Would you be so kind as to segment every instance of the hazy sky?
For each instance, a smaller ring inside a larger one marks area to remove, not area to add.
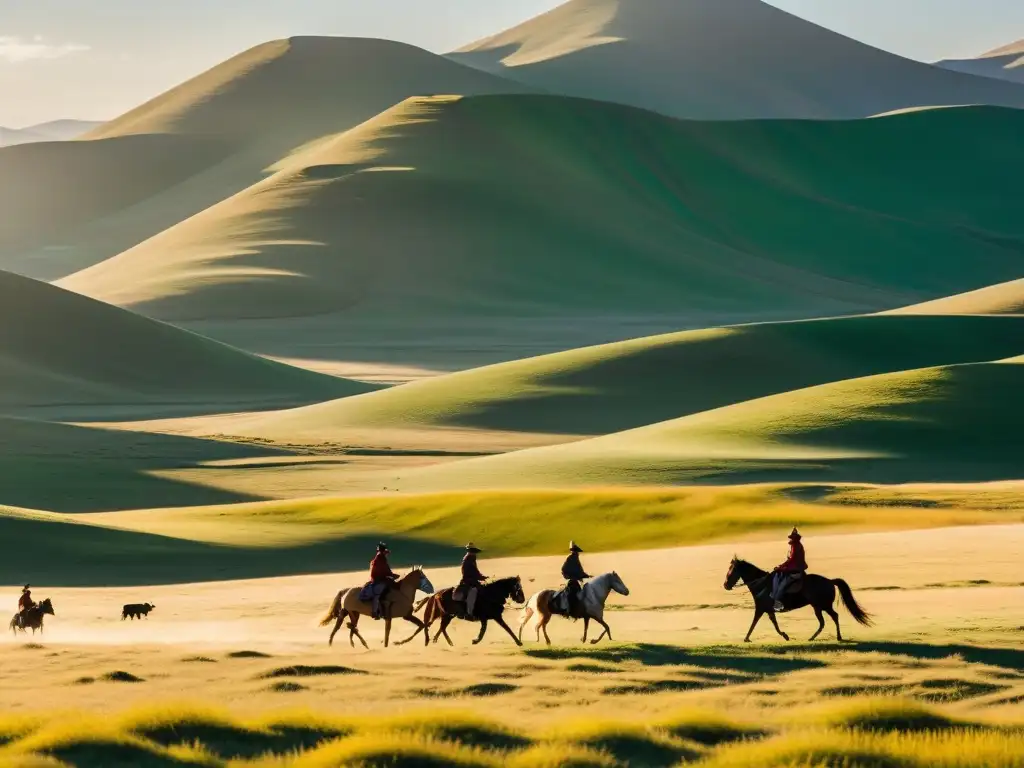
[[[264,40],[299,34],[329,34],[392,38],[442,52],[503,29],[556,5],[560,0],[164,0],[0,0],[0,126],[19,127],[56,118],[109,119],[241,50]],[[879,47],[923,60],[972,55],[1024,37],[1024,2],[1020,0],[770,0],[772,4]]]

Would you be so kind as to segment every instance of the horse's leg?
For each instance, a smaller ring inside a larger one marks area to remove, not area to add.
[[[594,617],[594,620],[603,626],[603,632],[595,639],[591,641],[591,644],[597,644],[606,634],[609,641],[613,640],[609,625],[601,618]]]
[[[336,634],[339,630],[347,614],[346,610],[341,609],[335,625],[330,634],[329,639],[329,646],[333,646],[333,640]],[[350,640],[351,642],[351,635]]]
[[[478,637],[471,642],[475,645],[479,644],[482,640],[486,632],[488,620],[485,618],[481,620],[481,628]]]
[[[350,619],[349,623],[350,633],[350,644],[355,648],[353,637],[358,638],[365,649],[368,649],[368,645],[358,628],[359,617],[359,613],[351,612],[349,613]]]
[[[499,616],[495,621],[501,627],[511,636],[518,646],[523,646],[521,641],[505,621],[503,617]]]
[[[453,620],[453,617],[449,614],[445,614],[442,619],[440,627],[437,634],[434,639],[435,644],[441,635],[443,635],[450,646],[454,647],[454,644],[447,632],[447,629]]]
[[[789,635],[782,631],[777,622],[774,610],[769,610],[768,615],[778,634],[783,637],[786,641],[790,641]]]
[[[584,628],[583,634],[581,642],[586,643],[587,637],[589,626],[590,616],[583,616]]]
[[[837,640],[840,642],[844,642],[841,632],[838,614],[832,606],[827,606],[824,610],[828,613],[835,623],[837,634]]]
[[[534,614],[534,609],[527,605],[524,610],[523,616],[518,629],[518,637],[521,641],[523,630]]]
[[[747,634],[743,642],[751,642],[751,635],[764,612],[761,608],[755,606],[755,614]]]
[[[823,615],[822,609],[817,606],[813,606],[816,617],[819,622],[819,628],[812,635],[809,639],[809,641],[814,641],[820,634],[823,630],[825,625]]]
[[[404,645],[412,640],[423,630],[426,634],[426,644],[429,644],[429,632],[427,632],[425,624],[417,617],[413,615],[409,615],[402,618],[407,621],[417,626],[417,628],[413,634],[404,640],[396,642],[396,645]]]
[[[547,645],[551,645],[551,642],[547,632],[547,625],[550,620],[551,616],[550,614],[544,615],[542,613],[542,617],[538,627],[538,643],[540,633],[542,632]]]
[[[390,634],[391,628],[391,619],[390,615],[386,615],[385,620],[385,626],[384,647],[387,648],[389,643]]]

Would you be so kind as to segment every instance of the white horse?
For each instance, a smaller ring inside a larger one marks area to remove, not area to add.
[[[614,591],[622,595],[629,595],[629,590],[617,573],[613,571],[594,578],[583,586],[580,596],[580,604],[583,610],[584,629],[582,642],[586,642],[589,623],[591,618],[603,627],[603,632],[590,643],[596,645],[606,634],[612,640],[610,628],[604,620],[604,607],[610,592]],[[524,627],[536,613],[540,615],[536,627],[536,634],[538,643],[542,631],[547,645],[551,644],[546,627],[552,616],[551,603],[557,590],[542,590],[533,595],[524,607],[518,635],[521,640]]]

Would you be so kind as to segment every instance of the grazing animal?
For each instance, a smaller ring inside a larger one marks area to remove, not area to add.
[[[455,618],[480,622],[481,626],[478,637],[472,641],[474,645],[481,642],[486,632],[488,622],[493,621],[503,628],[519,646],[523,644],[502,617],[508,599],[522,605],[526,601],[520,577],[516,576],[497,580],[480,585],[472,619],[468,617],[465,602],[455,599],[456,588],[449,588],[423,599],[416,607],[417,612],[425,603],[426,607],[423,620],[424,631],[428,633],[431,626],[436,619],[441,618],[441,626],[432,641],[436,643],[442,634],[450,646],[454,645],[447,632],[447,628]]]
[[[388,647],[392,622],[396,618],[401,618],[417,626],[417,632],[424,627],[419,618],[412,616],[416,591],[420,590],[427,594],[433,594],[434,588],[423,572],[422,568],[416,567],[406,575],[398,579],[382,600],[382,608],[385,625],[384,646]],[[354,637],[358,637],[365,648],[369,647],[357,628],[360,615],[373,616],[372,604],[360,599],[361,587],[343,589],[338,592],[331,605],[327,615],[320,621],[320,626],[328,626],[332,620],[336,622],[329,638],[329,645],[333,645],[333,639],[345,619],[349,617],[350,643],[354,648]],[[395,644],[402,645],[410,641],[415,635]],[[424,639],[429,642],[429,637]]]
[[[590,640],[591,644],[597,644],[605,635],[612,641],[610,628],[603,618],[605,603],[611,591],[624,595],[629,595],[629,590],[617,573],[613,571],[594,578],[582,588],[579,596],[580,616],[584,622],[582,642],[586,642],[590,619],[603,626],[603,632],[596,639]],[[551,604],[556,594],[556,590],[542,590],[531,597],[524,608],[518,634],[520,640],[525,626],[536,613],[540,616],[536,626],[536,635],[539,643],[542,631],[546,642],[549,646],[551,642],[547,632],[546,627],[553,615],[561,615],[552,611]]]
[[[121,619],[122,621],[129,617],[133,620],[140,619],[144,616],[148,618],[148,614],[156,607],[148,602],[143,604],[127,604],[123,606]]]
[[[861,625],[871,626],[872,617],[857,603],[849,586],[843,579],[831,579],[815,574],[807,574],[799,592],[783,594],[781,600],[786,612],[810,605],[814,610],[820,626],[808,640],[814,641],[825,627],[823,612],[828,614],[835,623],[838,641],[843,642],[838,615],[833,606],[838,591],[844,605],[854,619]],[[727,573],[724,588],[731,591],[740,580],[748,588],[754,600],[754,617],[744,641],[749,642],[752,633],[762,615],[766,613],[779,635],[789,642],[789,637],[779,626],[776,619],[774,600],[771,595],[771,583],[772,573],[764,571],[744,560],[734,557]]]
[[[19,630],[23,633],[30,628],[33,635],[37,629],[42,633],[44,620],[44,615],[55,615],[51,600],[48,598],[28,609],[22,614],[15,614],[10,623],[9,627],[15,636]]]

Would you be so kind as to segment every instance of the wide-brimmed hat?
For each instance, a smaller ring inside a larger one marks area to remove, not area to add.
[[[471,542],[466,545],[465,549],[467,552],[477,554],[483,551],[477,547]]]
[[[377,550],[378,552],[382,552],[389,553],[390,551],[385,543],[382,542],[377,544]]]
[[[789,539],[798,539],[802,538],[800,533],[798,531],[795,527],[789,535]]]
[[[570,541],[570,551],[575,552],[580,552],[584,551],[573,541]]]
[[[27,584],[23,587],[23,592],[26,592],[30,590],[30,586],[31,585]]]

